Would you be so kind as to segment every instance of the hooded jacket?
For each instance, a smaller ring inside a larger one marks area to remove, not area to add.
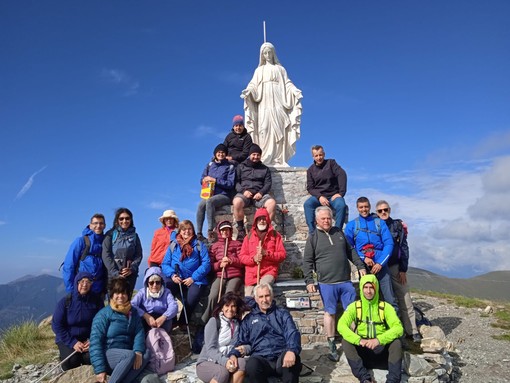
[[[108,271],[109,280],[118,276],[121,269],[129,266],[135,279],[138,274],[139,266],[143,257],[143,252],[140,240],[136,231],[135,227],[130,227],[126,230],[123,230],[117,226],[109,230],[105,235],[103,243],[103,250],[102,255],[103,261]]]
[[[242,243],[229,237],[226,255],[233,262],[225,267],[224,279],[229,279],[237,277],[243,277],[244,273],[244,266],[239,257]],[[215,272],[217,277],[221,279],[222,269],[220,265],[222,260],[225,255],[225,249],[226,239],[221,237],[219,226],[222,222],[221,222],[215,227],[218,234],[218,240],[211,245],[209,253],[212,267]]]
[[[266,234],[262,243],[262,247],[266,253],[262,259],[260,266],[260,276],[271,275],[276,279],[278,275],[278,271],[279,265],[286,259],[286,252],[281,235],[272,227],[268,211],[264,208],[259,208],[255,214],[253,224],[249,234],[245,237],[242,246],[240,256],[241,261],[245,266],[245,286],[251,286],[257,284],[257,272],[258,266],[254,259],[260,240],[257,233],[256,226],[257,217],[265,216],[268,224]]]
[[[78,282],[84,278],[93,279],[92,274],[85,272],[79,272],[74,279],[74,288],[72,292],[58,302],[53,315],[52,322],[52,328],[56,336],[55,344],[63,344],[72,349],[78,341],[85,342],[90,336],[92,322],[94,317],[104,306],[102,299],[91,290],[87,294],[83,295],[78,293]]]
[[[144,287],[137,292],[131,302],[132,306],[137,310],[139,316],[142,317],[145,313],[163,315],[168,319],[173,319],[177,314],[178,308],[174,297],[171,293],[169,289],[165,287],[165,280],[162,272],[159,267],[150,267],[145,274],[143,282]],[[154,275],[158,275],[162,281],[161,289],[163,289],[162,297],[156,298],[149,297],[147,293],[149,278]]]
[[[232,128],[231,132],[227,135],[225,139],[223,144],[227,147],[228,151],[227,155],[232,157],[232,161],[233,160],[239,163],[243,161],[248,158],[249,154],[249,150],[253,143],[250,135],[245,128],[243,130],[241,134],[236,134],[233,128]]]
[[[359,345],[362,338],[369,339],[374,337],[373,335],[369,336],[369,333],[374,334],[382,346],[386,345],[403,335],[403,327],[401,322],[393,307],[389,304],[384,304],[384,323],[369,323],[372,322],[381,322],[379,311],[379,282],[374,274],[367,274],[361,278],[360,282],[361,314],[362,320],[354,331],[350,327],[353,322],[357,323],[356,312],[356,302],[351,303],[338,321],[337,330],[345,340],[354,345]],[[366,299],[363,293],[363,288],[366,283],[373,283],[375,291],[374,297],[370,300]]]
[[[67,293],[72,293],[74,286],[74,282],[76,274],[76,267],[78,264],[78,272],[86,272],[91,273],[94,281],[92,288],[92,292],[99,293],[105,292],[107,275],[104,271],[102,256],[102,243],[104,238],[104,234],[97,234],[87,225],[82,232],[82,236],[75,239],[69,249],[63,264],[62,275]],[[84,260],[79,261],[86,246],[83,236],[88,236],[90,243],[90,248],[88,253]]]
[[[368,244],[373,244],[375,252],[375,255],[373,261],[383,266],[387,265],[389,259],[393,250],[393,238],[384,221],[371,214],[367,218],[360,216],[353,220],[347,223],[344,231],[346,237],[351,245],[355,247],[358,254],[361,259],[364,260],[365,256],[363,252],[363,247]],[[359,220],[359,225],[360,229],[356,235],[356,220]],[[380,231],[378,231],[375,219],[380,220]]]
[[[177,241],[172,241],[167,251],[161,267],[165,277],[169,278],[176,273],[175,266],[179,264],[179,275],[181,279],[185,279],[191,277],[196,285],[207,285],[208,283],[207,277],[211,267],[208,250],[204,243],[200,243],[200,252],[198,249],[198,240],[195,236],[190,243],[193,249],[192,253],[181,261],[181,249]],[[175,242],[175,246],[171,245]]]
[[[264,314],[260,309],[254,300],[250,299],[253,307],[251,312],[242,320],[234,346],[245,345],[246,355],[254,355],[261,356],[269,360],[277,360],[280,355],[285,352],[291,351],[298,355],[301,353],[301,335],[295,324],[293,319],[289,312],[285,309],[277,306],[274,300],[268,310]],[[230,351],[229,355],[241,356],[235,348]]]

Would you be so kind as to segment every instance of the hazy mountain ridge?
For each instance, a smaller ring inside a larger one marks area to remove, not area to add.
[[[13,324],[31,319],[37,322],[53,313],[56,304],[65,294],[65,289],[61,278],[48,275],[41,275],[37,276],[27,275],[16,280],[0,286],[0,330],[4,329]],[[510,270],[504,271],[496,271],[466,279],[450,278],[421,269],[410,267],[408,273],[408,280],[410,287],[419,290],[436,292],[497,301],[510,301]]]
[[[14,324],[32,319],[37,322],[53,313],[56,304],[65,294],[65,289],[61,278],[48,275],[40,275],[38,276],[25,276],[16,280],[0,286],[0,330],[8,327]]]
[[[409,286],[413,289],[458,295],[475,298],[492,300],[497,301],[510,301],[510,296],[507,291],[510,291],[510,270],[498,271],[491,272],[474,277],[464,279],[458,278],[449,278],[421,269],[410,267],[408,271],[408,280]]]

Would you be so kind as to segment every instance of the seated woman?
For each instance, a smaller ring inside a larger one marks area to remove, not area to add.
[[[207,383],[228,383],[231,378],[233,383],[242,383],[245,373],[245,369],[246,363],[244,358],[238,358],[233,355],[228,359],[227,355],[233,347],[234,340],[238,330],[239,325],[243,312],[247,310],[244,302],[240,296],[230,291],[224,295],[213,311],[213,315],[207,323],[205,328],[204,339],[204,345],[197,361],[196,370],[198,378]]]
[[[93,277],[91,273],[85,272],[79,272],[74,279],[74,289],[70,294],[60,300],[55,309],[52,320],[52,328],[56,336],[56,343],[59,349],[61,362],[69,357],[61,366],[64,371],[84,365],[90,365],[89,344],[89,340],[93,318],[104,306],[104,304],[100,296],[92,292]]]
[[[92,329],[90,339],[90,357],[96,376],[97,382],[106,382],[107,373],[110,373],[109,383],[130,383],[140,374],[149,361],[149,352],[146,352],[145,339],[145,333],[141,319],[136,310],[132,307],[128,297],[131,288],[125,278],[120,277],[110,280],[108,291],[110,299],[109,305],[101,310],[95,317],[92,323]]]
[[[207,164],[201,176],[201,185],[205,182],[213,182],[214,186],[213,195],[206,199],[202,199],[198,205],[196,218],[197,228],[197,236],[200,241],[205,241],[202,231],[205,217],[207,214],[208,228],[208,242],[211,243],[217,239],[214,230],[215,222],[214,217],[216,209],[232,203],[232,197],[235,192],[235,183],[236,169],[233,163],[226,159],[227,151],[227,147],[221,143],[215,147],[212,161]]]
[[[156,266],[160,266],[164,257],[171,240],[175,239],[176,232],[175,230],[178,225],[179,220],[176,214],[173,210],[165,210],[159,220],[163,226],[155,231],[152,242],[150,255],[148,259],[148,263],[149,267]]]
[[[132,300],[131,303],[138,313],[144,320],[142,323],[146,332],[153,328],[163,328],[170,334],[172,327],[172,319],[177,315],[178,307],[173,295],[164,285],[164,280],[162,272],[159,267],[151,267],[145,272],[144,283],[144,288],[140,289]]]
[[[163,273],[168,280],[167,285],[173,295],[178,297],[184,300],[183,304],[188,319],[193,312],[208,284],[207,277],[210,270],[210,261],[207,247],[196,238],[194,227],[191,221],[187,220],[183,220],[180,224],[176,240],[171,242],[168,249],[162,264]],[[184,324],[186,316],[184,314],[179,317],[178,324]],[[181,297],[181,291],[185,296]]]
[[[214,307],[218,301],[220,290],[224,293],[231,292],[241,293],[243,286],[244,266],[240,260],[239,255],[242,243],[232,239],[233,230],[232,225],[229,221],[222,221],[217,225],[218,241],[212,244],[210,248],[210,255],[211,265],[217,277],[211,285],[207,306],[202,316],[202,322],[207,323],[210,317]]]

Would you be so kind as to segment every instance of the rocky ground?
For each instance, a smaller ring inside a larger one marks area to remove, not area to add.
[[[457,307],[444,299],[414,294],[415,304],[422,309],[434,326],[439,326],[444,332],[447,338],[454,346],[454,351],[449,351],[454,361],[453,382],[476,383],[486,382],[491,383],[510,382],[510,342],[492,339],[492,335],[501,335],[505,331],[491,326],[495,321],[494,316],[479,309]],[[313,369],[313,373],[300,379],[301,383],[325,383],[329,382],[348,383],[353,383],[357,381],[351,374],[344,357],[337,363],[330,362],[325,356],[327,349],[321,345],[317,345],[313,349],[303,350],[302,357],[305,364]],[[185,382],[197,382],[194,364],[195,357],[185,359],[178,364],[175,373],[169,374],[168,381],[163,376],[160,381]],[[31,366],[17,369],[15,377],[9,380],[0,381],[4,383],[33,382],[50,368],[46,366]],[[174,347],[179,348],[186,346],[186,350],[176,350],[178,355],[184,355],[188,353],[189,347],[186,335],[182,333],[182,342],[174,342]],[[84,377],[89,373],[84,371],[83,377],[69,377],[71,380],[57,380],[61,382],[81,383],[86,382],[94,382],[93,377]],[[385,382],[383,371],[377,371],[375,375],[377,383]],[[415,383],[425,383],[425,381],[409,380]],[[435,380],[430,383],[439,381]]]

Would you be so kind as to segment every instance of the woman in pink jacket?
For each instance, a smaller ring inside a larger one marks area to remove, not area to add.
[[[245,296],[251,296],[259,276],[260,278],[260,283],[267,283],[272,285],[277,278],[279,265],[286,259],[286,253],[281,235],[272,227],[269,214],[265,208],[261,208],[256,211],[253,224],[249,234],[244,239],[241,250],[240,257],[241,261],[245,266]]]
[[[209,252],[211,266],[214,271],[216,278],[212,284],[210,290],[207,307],[202,317],[202,322],[207,323],[218,300],[221,284],[221,289],[222,295],[228,292],[234,292],[241,295],[242,291],[244,271],[244,266],[240,260],[239,256],[241,248],[241,242],[232,239],[233,230],[232,225],[229,221],[222,221],[217,226],[218,240],[211,245]]]

